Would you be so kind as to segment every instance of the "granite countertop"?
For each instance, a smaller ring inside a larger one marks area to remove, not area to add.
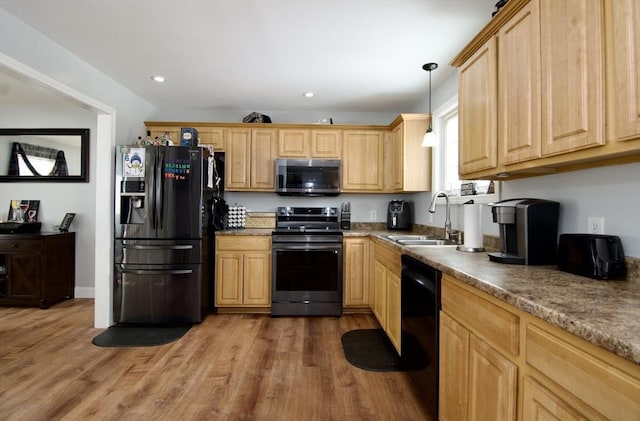
[[[455,247],[424,247],[416,248],[404,247],[384,237],[389,231],[353,230],[343,232],[344,237],[376,236],[401,251],[490,295],[630,361],[640,365],[640,281],[636,267],[626,281],[600,281],[559,271],[556,266],[531,266],[500,264],[490,261],[486,252],[472,253],[457,251]],[[271,235],[271,229],[245,229],[219,232],[223,235]]]
[[[400,248],[403,254],[407,254],[509,304],[634,363],[640,364],[640,282],[635,272],[631,279],[623,281],[601,281],[560,271],[554,266],[531,266],[503,264],[490,261],[486,252],[472,253],[457,251],[455,247],[424,247],[416,248],[404,247],[383,237],[384,233],[369,233],[383,239],[391,245]]]

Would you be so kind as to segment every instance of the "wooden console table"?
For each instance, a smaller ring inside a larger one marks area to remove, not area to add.
[[[44,309],[60,301],[74,297],[75,277],[75,233],[44,232],[33,234],[6,234],[0,235],[0,305],[7,306],[39,306]]]

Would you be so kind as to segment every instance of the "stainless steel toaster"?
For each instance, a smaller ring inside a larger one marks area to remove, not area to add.
[[[619,237],[611,235],[585,234],[561,234],[559,238],[558,255],[558,267],[562,271],[596,279],[605,280],[624,279],[626,275],[625,257],[621,241]]]

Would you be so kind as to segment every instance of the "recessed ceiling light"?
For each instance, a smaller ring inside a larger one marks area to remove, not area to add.
[[[312,92],[306,92],[302,94],[304,97],[309,98],[313,97],[316,95]]]
[[[165,77],[164,77],[160,75],[154,75],[156,76],[151,76],[151,79],[155,81],[155,82],[162,83],[166,81]]]

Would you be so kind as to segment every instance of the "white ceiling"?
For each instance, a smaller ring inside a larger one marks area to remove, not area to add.
[[[497,0],[1,0],[1,7],[142,97],[161,108],[245,109],[266,110],[322,110],[338,112],[409,112],[425,100],[428,90],[428,74],[421,68],[425,62],[436,62],[440,67],[432,73],[434,89],[455,71],[447,64],[491,18]],[[168,79],[163,85],[151,81],[150,75],[161,74]],[[305,91],[314,91],[316,96],[310,99],[301,96]]]

